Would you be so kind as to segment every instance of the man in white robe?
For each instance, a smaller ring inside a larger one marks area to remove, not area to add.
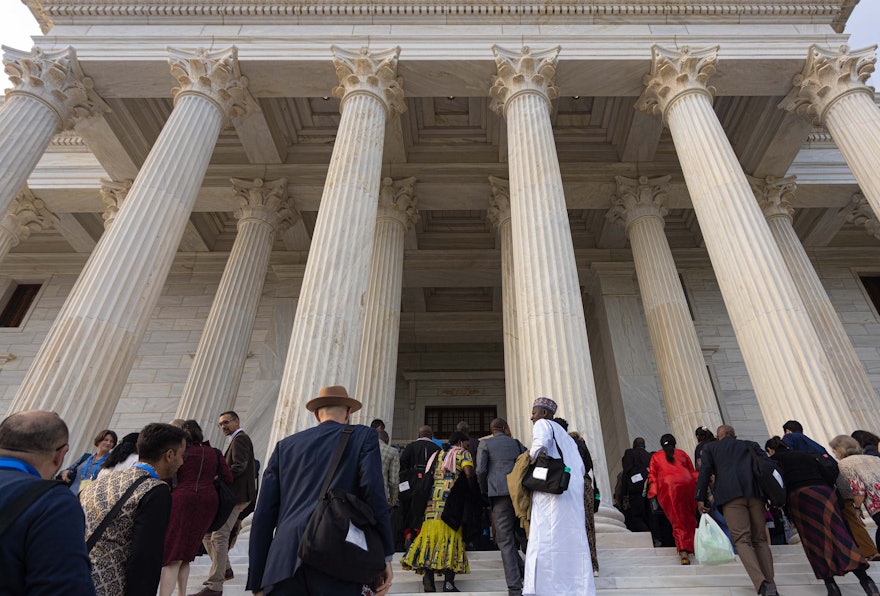
[[[549,457],[562,458],[571,471],[571,481],[567,490],[559,495],[540,492],[532,492],[531,525],[525,564],[523,596],[593,596],[595,592],[588,541],[585,526],[584,497],[584,465],[574,440],[552,419],[558,406],[552,399],[541,397],[534,401],[531,419],[534,424],[530,455],[534,460],[543,450]]]

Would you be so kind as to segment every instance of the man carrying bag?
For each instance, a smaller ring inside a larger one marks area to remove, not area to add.
[[[277,444],[266,467],[251,530],[247,589],[255,592],[270,591],[273,596],[299,595],[322,596],[373,593],[384,596],[391,584],[393,547],[388,509],[385,497],[377,433],[365,426],[348,424],[351,413],[361,408],[360,402],[348,396],[344,386],[323,387],[318,396],[307,403],[306,408],[314,414],[320,425],[285,438]],[[306,536],[307,526],[315,527],[319,520],[312,520],[319,502],[325,503],[320,509],[329,522],[338,522],[339,516],[353,513],[345,536],[341,538],[336,565],[325,566],[326,560],[309,563],[309,548],[315,544]],[[385,564],[372,581],[353,581],[350,549],[362,549],[364,555],[373,555],[378,545],[372,544],[370,528],[377,529]],[[339,456],[335,457],[339,444],[344,444]]]

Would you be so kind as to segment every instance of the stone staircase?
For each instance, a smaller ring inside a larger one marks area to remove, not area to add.
[[[702,566],[695,561],[691,566],[681,566],[675,548],[653,548],[648,533],[599,534],[600,575],[596,580],[597,594],[601,596],[655,596],[659,594],[689,596],[752,596],[756,593],[739,561],[719,566]],[[777,586],[783,596],[824,596],[826,591],[821,581],[815,579],[800,545],[773,546]],[[495,551],[469,553],[471,573],[457,578],[456,583],[464,594],[487,596],[507,596],[499,553]],[[247,570],[247,531],[230,554],[236,577],[225,585],[224,596],[243,596]],[[401,596],[422,594],[420,576],[399,568],[399,552],[395,557],[395,575],[390,593]],[[197,592],[208,573],[210,562],[206,557],[199,557],[191,566],[189,593]],[[864,594],[856,579],[850,574],[837,580],[845,596],[855,596]],[[874,579],[880,581],[880,569],[875,568]]]

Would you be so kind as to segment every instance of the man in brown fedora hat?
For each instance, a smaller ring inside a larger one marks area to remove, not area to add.
[[[269,589],[273,596],[298,595],[360,595],[367,592],[364,586],[340,580],[300,561],[298,553],[303,533],[320,498],[319,494],[331,456],[349,423],[350,415],[361,408],[361,403],[349,395],[343,386],[322,387],[318,396],[306,402],[306,408],[315,414],[318,425],[290,436],[278,442],[267,464],[251,530],[247,589],[258,593]],[[339,488],[357,495],[370,505],[381,528],[386,567],[369,588],[377,595],[384,595],[389,589],[393,575],[390,562],[394,553],[388,508],[386,501],[377,432],[363,425],[355,425],[329,488]]]

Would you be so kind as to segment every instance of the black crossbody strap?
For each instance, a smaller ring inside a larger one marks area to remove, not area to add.
[[[319,502],[323,498],[327,491],[337,468],[342,458],[343,453],[348,441],[354,430],[354,425],[347,425],[343,431],[327,471],[319,496]]]
[[[88,539],[86,544],[88,553],[92,550],[99,540],[106,529],[119,513],[124,504],[132,495],[139,486],[151,477],[149,474],[139,477],[133,482],[108,513]]]
[[[563,463],[564,465],[564,456],[562,451],[556,439],[555,438],[555,428],[554,430],[551,424],[551,434],[555,444],[558,452]]]
[[[4,534],[18,517],[23,513],[38,499],[49,490],[57,485],[63,485],[62,482],[51,480],[40,480],[29,485],[4,509],[0,518],[0,537]]]

